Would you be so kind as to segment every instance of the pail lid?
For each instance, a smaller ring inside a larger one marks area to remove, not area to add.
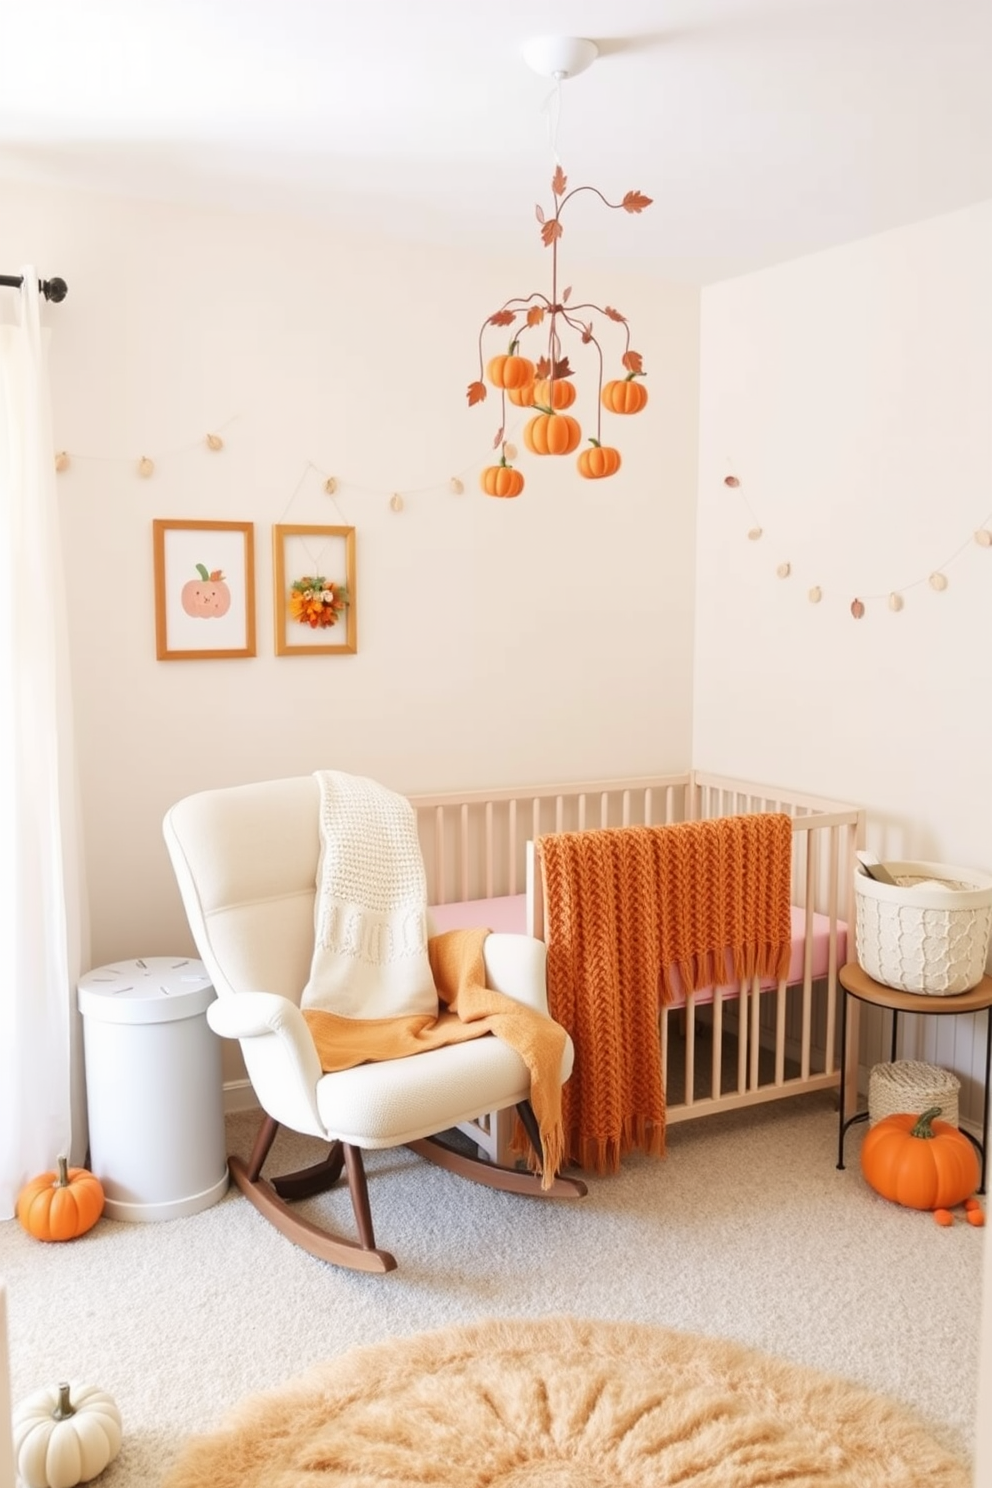
[[[202,962],[196,959],[181,957],[147,957],[100,966],[86,973],[78,983],[78,1006],[82,1014],[104,1022],[138,1024],[171,1022],[197,1016],[204,1012],[216,995]]]

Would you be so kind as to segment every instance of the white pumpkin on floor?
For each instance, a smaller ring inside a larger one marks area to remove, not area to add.
[[[119,1452],[122,1440],[122,1425],[119,1410],[109,1394],[94,1386],[66,1382],[37,1391],[20,1402],[13,1412],[14,1447],[17,1470],[27,1488],[72,1488],[97,1476]]]

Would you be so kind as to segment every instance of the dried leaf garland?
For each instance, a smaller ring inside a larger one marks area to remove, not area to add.
[[[489,317],[487,323],[496,326],[506,326],[512,324],[516,317],[515,312],[507,309],[502,309]]]
[[[738,477],[734,475],[729,475],[724,478],[724,483],[727,487],[736,488],[740,486],[740,481]]]
[[[898,612],[902,610],[904,606],[904,601],[902,595],[894,591],[888,597],[888,606],[891,611]]]
[[[791,564],[788,562],[784,562],[779,564],[776,570],[777,576],[781,579],[789,577],[791,573]]]
[[[860,620],[865,615],[865,606],[859,598],[855,598],[851,604],[850,609],[852,615],[856,620]]]
[[[755,541],[760,540],[763,534],[763,529],[759,526],[755,526],[748,531],[747,536],[750,541]]]
[[[504,448],[504,455],[507,460],[511,461],[517,458],[518,450],[516,446],[511,443],[507,443]]]
[[[54,461],[55,470],[60,473],[64,471],[69,467],[70,461],[70,457],[66,451],[60,451],[55,454]]]
[[[552,190],[556,196],[560,196],[564,194],[567,184],[567,178],[564,174],[561,165],[558,164],[551,182]]]
[[[813,604],[818,604],[822,598],[822,591],[821,587],[817,585],[810,588],[808,595],[809,602]]]
[[[140,476],[146,478],[151,476],[154,471],[154,463],[149,457],[143,456],[139,461],[137,467],[137,471]]]
[[[931,588],[938,592],[946,590],[948,583],[947,577],[942,572],[936,571],[929,576],[929,583]]]
[[[470,407],[477,403],[484,401],[487,395],[487,391],[484,381],[472,381],[468,386],[467,393],[468,402]]]
[[[324,483],[324,490],[326,494],[333,495],[337,488],[337,481],[335,477],[329,475]]]
[[[402,496],[398,492],[394,492],[391,497],[389,505],[392,511],[398,513],[404,509],[404,504]]]
[[[206,443],[208,448],[214,452],[219,451],[223,448],[224,442],[221,436],[214,433],[208,433],[206,436]]]
[[[545,306],[533,306],[527,311],[526,323],[529,328],[540,324],[544,319],[546,312]]]
[[[992,531],[983,528],[976,531],[974,535],[975,541],[978,545],[987,548],[992,546]]]
[[[624,210],[630,213],[639,213],[652,204],[652,199],[635,190],[626,192],[621,204]]]
[[[449,483],[449,488],[452,493],[456,495],[462,495],[464,492],[464,483],[457,477],[452,477]]]
[[[545,246],[550,246],[562,237],[563,231],[561,224],[557,219],[552,219],[544,223],[541,229],[541,238]]]

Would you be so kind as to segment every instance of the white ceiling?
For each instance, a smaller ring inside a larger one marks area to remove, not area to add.
[[[607,257],[672,278],[706,283],[992,197],[992,0],[15,0],[0,0],[0,178],[62,182],[175,201],[304,212],[358,231],[514,252],[540,247],[534,204],[554,210],[550,182],[557,153],[572,185],[594,185],[612,202],[634,188],[654,199],[641,216],[609,211],[588,194],[571,204],[584,258]],[[530,70],[520,54],[525,39],[550,32],[590,37],[601,49],[593,68],[561,85]]]

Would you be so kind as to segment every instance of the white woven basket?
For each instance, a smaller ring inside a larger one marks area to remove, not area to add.
[[[869,1126],[890,1115],[909,1114],[917,1116],[934,1106],[941,1107],[940,1119],[957,1127],[959,1123],[959,1094],[961,1081],[951,1072],[927,1063],[916,1061],[897,1061],[877,1064],[871,1070],[869,1080]]]
[[[887,862],[887,866],[896,880],[895,886],[873,880],[859,864],[855,869],[856,939],[858,963],[876,981],[895,989],[938,996],[954,995],[972,989],[983,977],[992,933],[992,875],[975,870],[927,862]]]

